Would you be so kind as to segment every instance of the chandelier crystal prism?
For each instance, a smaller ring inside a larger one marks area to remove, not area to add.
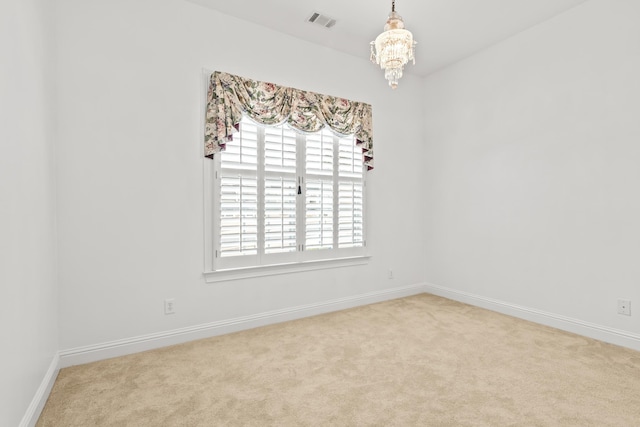
[[[371,47],[371,61],[379,65],[385,72],[385,77],[388,81],[391,88],[396,89],[398,84],[398,80],[402,77],[404,66],[411,60],[415,66],[415,59],[414,55],[416,42],[411,32],[405,29],[403,19],[395,10],[395,0],[392,0],[392,10],[387,19],[384,30],[375,40],[370,43]]]

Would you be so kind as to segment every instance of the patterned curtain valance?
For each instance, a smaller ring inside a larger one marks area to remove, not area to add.
[[[316,132],[326,126],[343,135],[354,135],[358,145],[362,147],[364,163],[369,171],[373,168],[372,109],[368,104],[253,80],[247,79],[226,73],[216,71],[211,75],[209,87],[206,114],[205,143],[205,156],[211,158],[216,153],[225,149],[225,143],[232,140],[232,134],[238,130],[243,113],[258,123],[269,125],[287,123],[292,127],[304,132]]]

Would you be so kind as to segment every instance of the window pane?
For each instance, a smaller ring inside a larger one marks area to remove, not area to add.
[[[333,238],[333,182],[329,180],[312,180],[307,182],[306,187],[306,200],[305,213],[306,211],[305,244],[307,250],[322,249],[330,249],[334,247]]]
[[[269,178],[265,180],[265,252],[266,254],[288,252],[295,252],[297,243],[296,234],[296,207],[297,187],[295,179],[273,178]]]

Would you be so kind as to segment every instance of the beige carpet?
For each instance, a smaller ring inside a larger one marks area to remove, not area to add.
[[[341,426],[640,426],[640,353],[429,295],[425,294],[261,328],[61,370],[37,426]]]

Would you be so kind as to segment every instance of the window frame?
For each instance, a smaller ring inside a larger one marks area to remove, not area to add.
[[[204,159],[204,183],[205,277],[207,282],[214,282],[304,271],[367,264],[369,259],[367,244],[367,225],[366,166],[362,170],[362,178],[339,177],[340,139],[336,134],[333,143],[333,155],[334,163],[332,175],[328,176],[333,182],[333,242],[334,248],[327,250],[305,250],[305,215],[306,180],[308,176],[305,169],[306,147],[305,136],[296,130],[296,178],[303,191],[303,197],[297,197],[297,243],[295,252],[280,254],[259,254],[255,256],[231,257],[242,261],[234,262],[222,262],[216,255],[216,242],[220,241],[220,228],[215,215],[220,194],[220,170],[221,155],[216,155],[212,159]],[[359,247],[339,248],[339,190],[340,182],[362,182],[363,245]],[[260,159],[257,174],[259,188],[261,179],[270,176],[281,176],[276,172],[264,172],[264,159]],[[261,149],[264,144],[263,137],[258,149],[258,157],[265,154]],[[266,126],[256,123],[262,136]],[[264,226],[260,225],[259,235],[263,236]],[[258,199],[259,205],[264,199],[263,193]]]

